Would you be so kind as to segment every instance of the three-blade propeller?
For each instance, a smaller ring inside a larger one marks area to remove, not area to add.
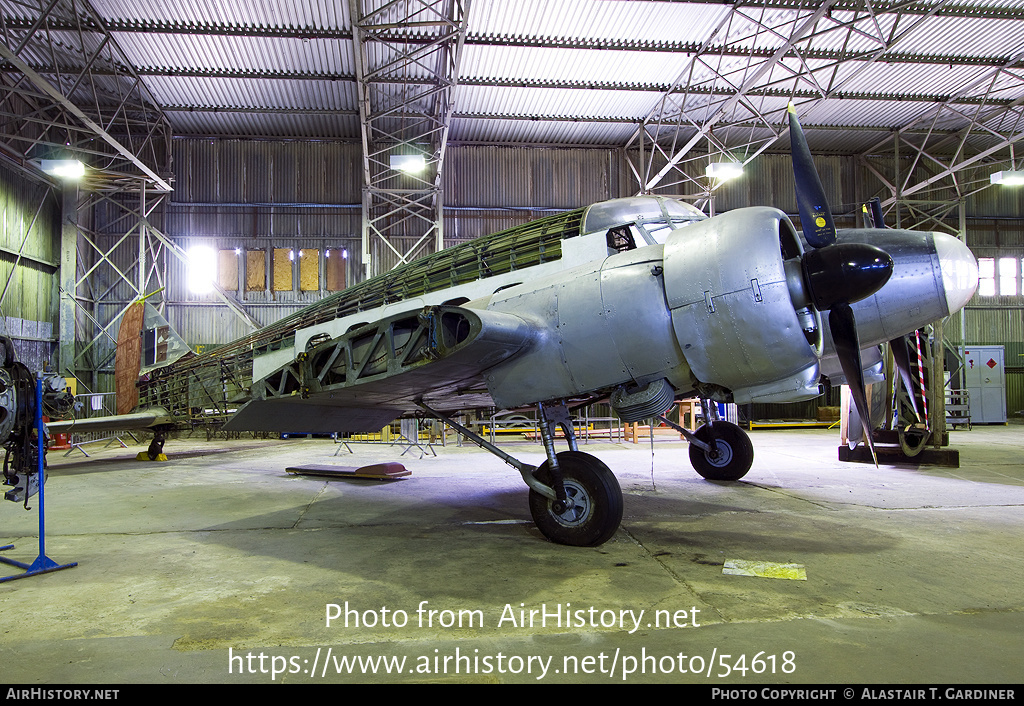
[[[877,463],[870,425],[870,415],[866,395],[858,334],[852,304],[873,294],[889,280],[894,266],[892,259],[881,249],[862,243],[837,243],[836,227],[802,129],[796,115],[794,105],[789,105],[789,120],[797,200],[804,237],[813,249],[802,257],[803,278],[810,301],[820,311],[828,310],[829,327],[840,365],[849,385],[873,459]]]

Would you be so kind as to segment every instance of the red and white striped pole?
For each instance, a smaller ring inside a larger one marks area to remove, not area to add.
[[[928,411],[927,388],[925,382],[925,375],[923,361],[922,343],[919,329],[915,333],[917,353],[918,369],[918,376],[923,406],[924,421],[927,431],[930,431],[930,423]]]

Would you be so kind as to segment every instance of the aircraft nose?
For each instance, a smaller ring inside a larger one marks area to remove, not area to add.
[[[973,296],[977,288],[979,279],[978,263],[974,255],[962,241],[952,235],[936,232],[932,234],[940,266],[944,290],[949,313],[951,314],[963,308]]]

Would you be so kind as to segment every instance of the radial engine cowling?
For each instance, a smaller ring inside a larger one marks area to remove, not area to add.
[[[674,232],[664,245],[665,288],[675,334],[694,377],[702,384],[702,393],[739,402],[789,402],[809,399],[819,394],[819,359],[822,344],[820,315],[811,307],[797,309],[790,293],[794,283],[788,282],[785,261],[798,261],[804,252],[791,221],[779,210],[768,208],[749,208],[732,211]]]

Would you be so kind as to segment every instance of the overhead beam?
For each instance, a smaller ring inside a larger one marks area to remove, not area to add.
[[[836,0],[825,1],[812,13],[801,20],[799,25],[792,32],[782,46],[778,48],[768,60],[763,62],[747,75],[744,81],[734,95],[725,101],[710,115],[704,117],[696,133],[670,155],[665,166],[652,178],[643,183],[643,190],[650,193],[691,149],[728,115],[732,108],[738,104],[750,90],[790,52],[796,43],[812,32],[819,20],[824,17]],[[675,84],[685,84],[693,65],[692,60]],[[652,118],[652,122],[657,122],[665,113],[660,113]],[[662,101],[662,111],[667,101]]]
[[[212,23],[174,22],[114,18],[103,22],[108,31],[121,33],[218,36],[248,38],[354,41],[353,33],[346,29],[243,26]],[[543,48],[685,54],[698,52],[703,44],[694,42],[654,42],[641,39],[598,39],[563,37],[492,36],[472,32],[466,34],[465,45],[519,48]],[[894,3],[874,3],[875,14],[898,12],[910,16],[931,14],[940,16],[982,19],[1020,19],[1018,11],[991,7],[995,12],[987,15],[981,7],[977,13],[960,5],[964,12],[958,14],[953,10],[926,12],[925,5],[910,7]],[[887,58],[894,63],[977,66],[989,66],[996,58],[982,55],[894,53]],[[808,59],[854,61],[865,58],[864,52],[809,49],[801,54]],[[735,48],[724,45],[719,53],[725,56],[747,56],[770,58],[773,52],[769,49],[755,48]],[[75,26],[54,19],[48,25],[52,31],[105,31],[96,25]],[[777,3],[757,3],[757,7],[793,10],[795,3],[782,1]],[[13,29],[26,29],[29,23],[24,18],[5,18],[6,25]],[[430,41],[412,36],[401,40],[410,44]],[[715,1],[708,4],[733,6],[742,4]],[[383,32],[381,38],[388,38]]]
[[[890,152],[898,158],[893,161],[894,169],[899,170],[900,154],[910,157],[912,166],[891,178],[875,172],[889,190],[890,196],[882,201],[883,206],[899,208],[901,204],[938,221],[951,217],[951,210],[940,204],[911,204],[915,195],[918,200],[936,190],[950,189],[959,202],[993,185],[986,179],[971,175],[971,171],[987,165],[992,172],[998,164],[1006,162],[1016,144],[1024,140],[1024,97],[997,105],[986,100],[991,94],[1004,91],[1007,85],[1001,81],[1010,76],[1014,66],[1024,59],[1024,52],[1019,52],[960,89],[958,95],[976,95],[984,99],[971,113],[954,104],[955,98],[931,107],[916,117],[906,128],[915,134],[904,134],[902,129],[871,147],[870,152],[874,154]],[[956,130],[940,130],[935,127],[952,121],[960,123]],[[924,162],[928,168],[918,168]]]
[[[358,83],[356,74],[290,71],[206,69],[143,67],[136,71],[142,77],[227,79],[232,80],[273,80]],[[666,83],[653,83],[594,81],[583,82],[542,79],[460,77],[458,85],[478,87],[544,89],[557,90],[592,90],[661,93],[668,91],[672,86]],[[897,99],[901,103],[934,103],[951,101],[958,104],[973,105],[983,102],[989,105],[1010,104],[1012,99],[983,98],[959,94],[901,93]],[[890,102],[897,100],[891,93],[859,91],[839,91],[828,95],[830,100],[883,101]],[[817,94],[808,90],[789,91],[769,88],[756,88],[747,92],[750,96],[788,98],[813,98]],[[173,111],[217,112],[222,110],[243,111],[219,106],[161,106],[162,112]],[[694,87],[690,92],[694,94],[732,96],[738,92],[725,87],[716,88]],[[429,85],[430,77],[393,79],[396,85]],[[323,109],[319,113],[346,114],[357,114],[357,111],[334,111]],[[287,112],[292,109],[280,108],[255,109],[251,111],[265,110],[273,112]],[[114,75],[100,71],[94,75]],[[295,111],[306,113],[302,108]]]
[[[876,62],[897,55],[894,50],[949,1],[928,5],[928,11],[884,32],[870,3],[860,12],[838,13],[841,0],[820,4],[814,13],[800,13],[801,4],[794,15],[767,18],[734,4],[707,39],[705,48],[691,59],[686,68],[628,144],[650,142],[649,162],[639,168],[631,167],[642,192],[650,192],[684,161],[693,161],[686,156],[702,139],[709,141],[708,154],[720,152],[725,159],[749,162],[781,138],[787,131],[783,107],[762,101],[766,91],[781,91],[791,94],[791,101],[800,103],[801,112],[842,93],[847,85]],[[751,22],[758,33],[776,37],[780,43],[768,61],[749,54],[746,67],[726,60],[717,47],[749,39]],[[823,37],[844,47],[855,40],[860,46],[865,38],[872,42],[859,54],[860,62],[833,62],[812,68],[810,60],[816,41]],[[738,147],[718,136],[743,122],[758,124],[767,137],[751,139],[752,130]],[[692,99],[703,85],[715,90],[720,84],[735,90],[735,95],[719,100]],[[651,177],[656,157],[664,157],[664,165]],[[674,121],[678,126],[690,121],[690,130],[665,124]],[[809,100],[797,100],[800,93],[810,94]],[[900,6],[892,11],[899,14]]]

